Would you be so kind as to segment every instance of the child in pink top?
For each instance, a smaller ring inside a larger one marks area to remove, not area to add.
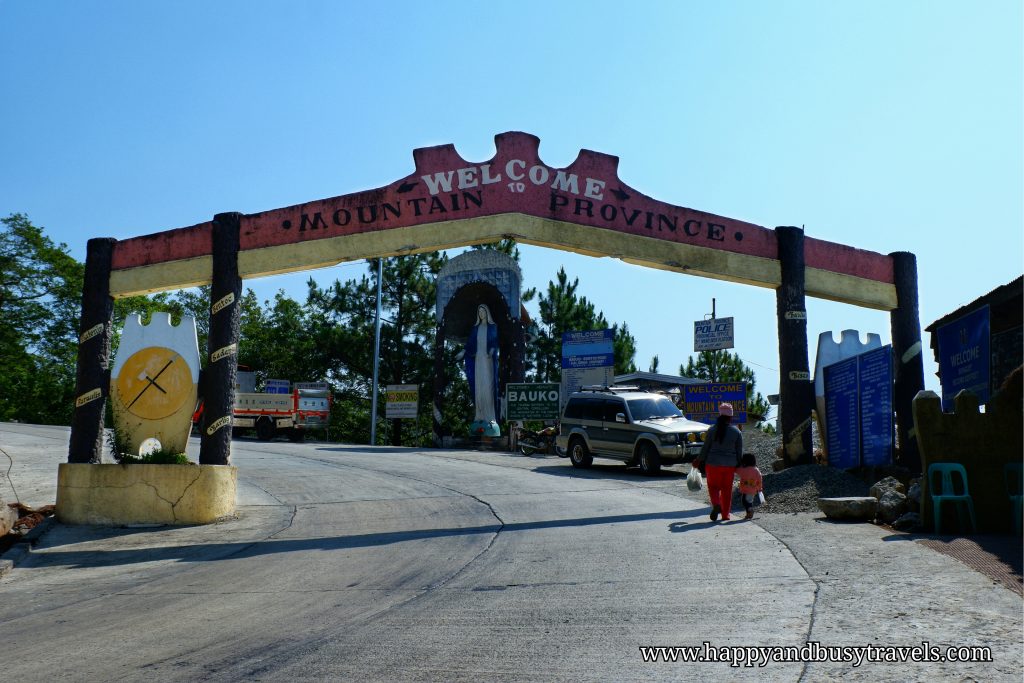
[[[736,469],[736,474],[740,480],[738,488],[741,495],[746,512],[745,519],[754,518],[753,505],[755,497],[762,491],[762,476],[756,465],[756,458],[753,453],[744,453],[741,459],[741,466]]]

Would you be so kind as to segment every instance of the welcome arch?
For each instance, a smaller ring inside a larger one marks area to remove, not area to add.
[[[415,172],[384,187],[253,214],[223,213],[206,223],[124,240],[102,238],[89,240],[83,298],[76,406],[68,462],[98,462],[102,439],[103,400],[107,395],[113,298],[212,283],[212,301],[208,354],[217,360],[207,366],[200,464],[228,464],[231,429],[222,429],[232,405],[242,279],[333,265],[341,262],[438,250],[511,238],[524,243],[596,256],[612,257],[643,266],[776,289],[780,352],[780,395],[783,441],[790,462],[808,462],[811,456],[810,417],[814,401],[808,361],[805,296],[817,297],[890,312],[893,344],[897,361],[895,403],[902,464],[917,468],[918,456],[912,426],[911,399],[923,386],[915,256],[905,251],[884,255],[805,236],[799,227],[769,228],[655,200],[624,183],[617,174],[618,157],[583,149],[568,168],[549,167],[539,159],[539,138],[519,131],[496,135],[496,155],[483,163],[467,163],[451,144],[414,150]]]

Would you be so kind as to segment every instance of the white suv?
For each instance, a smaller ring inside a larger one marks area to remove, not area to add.
[[[559,435],[556,440],[557,450],[562,457],[569,457],[574,467],[589,468],[595,456],[625,461],[627,465],[638,465],[643,473],[650,476],[658,472],[662,464],[673,464],[690,461],[698,454],[709,426],[686,418],[668,397],[660,394],[641,391],[634,387],[604,387],[585,389],[570,395],[561,418]]]

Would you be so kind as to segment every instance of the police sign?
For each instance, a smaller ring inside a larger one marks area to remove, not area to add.
[[[694,352],[733,348],[734,344],[733,317],[694,321]]]
[[[559,385],[554,383],[509,383],[506,388],[507,420],[544,420],[559,419]]]

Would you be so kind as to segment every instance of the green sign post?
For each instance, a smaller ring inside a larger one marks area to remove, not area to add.
[[[559,419],[559,385],[555,383],[511,383],[506,386],[506,397],[507,419],[511,421],[522,420],[546,420]]]

